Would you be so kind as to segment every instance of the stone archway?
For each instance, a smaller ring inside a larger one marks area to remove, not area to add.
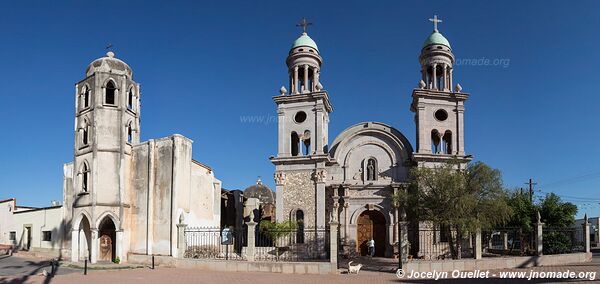
[[[110,217],[106,216],[101,222],[99,228],[99,240],[98,238],[99,246],[98,261],[107,261],[114,262],[116,255],[116,228],[114,223]]]
[[[381,212],[374,210],[366,210],[359,215],[357,219],[357,252],[362,256],[368,255],[367,242],[372,238],[375,242],[375,256],[383,257],[385,254],[386,244],[385,246],[386,236],[386,220],[384,216]]]
[[[86,259],[91,261],[91,234],[90,223],[87,217],[83,215],[79,224],[79,229],[77,233],[78,243],[78,259],[82,261]]]

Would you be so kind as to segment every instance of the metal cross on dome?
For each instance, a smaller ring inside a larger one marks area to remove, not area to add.
[[[438,31],[437,25],[443,21],[440,19],[438,19],[437,15],[434,15],[434,17],[429,19],[429,21],[433,22],[434,24],[434,31]]]
[[[108,51],[112,51],[113,45],[114,44],[110,43],[104,48]]]
[[[303,29],[303,33],[306,33],[308,25],[309,26],[314,24],[312,22],[308,22],[304,16],[301,21],[295,26],[300,27],[304,28]]]

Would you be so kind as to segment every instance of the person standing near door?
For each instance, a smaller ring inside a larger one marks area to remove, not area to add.
[[[367,242],[369,256],[372,257],[374,256],[375,252],[375,242],[373,238]]]

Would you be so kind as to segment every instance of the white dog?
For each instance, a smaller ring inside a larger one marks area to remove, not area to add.
[[[348,274],[352,274],[353,273],[358,274],[360,270],[363,265],[361,264],[352,265],[353,260],[348,263]]]

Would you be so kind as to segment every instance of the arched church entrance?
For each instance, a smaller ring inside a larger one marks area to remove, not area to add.
[[[108,261],[112,262],[115,260],[116,250],[116,228],[114,223],[110,217],[106,216],[100,224],[99,229],[99,252],[98,261]]]
[[[385,255],[386,223],[385,218],[381,212],[374,210],[368,210],[361,213],[357,221],[357,250],[362,257],[368,255],[368,251],[367,242],[372,239],[375,241],[375,256],[383,257]]]

